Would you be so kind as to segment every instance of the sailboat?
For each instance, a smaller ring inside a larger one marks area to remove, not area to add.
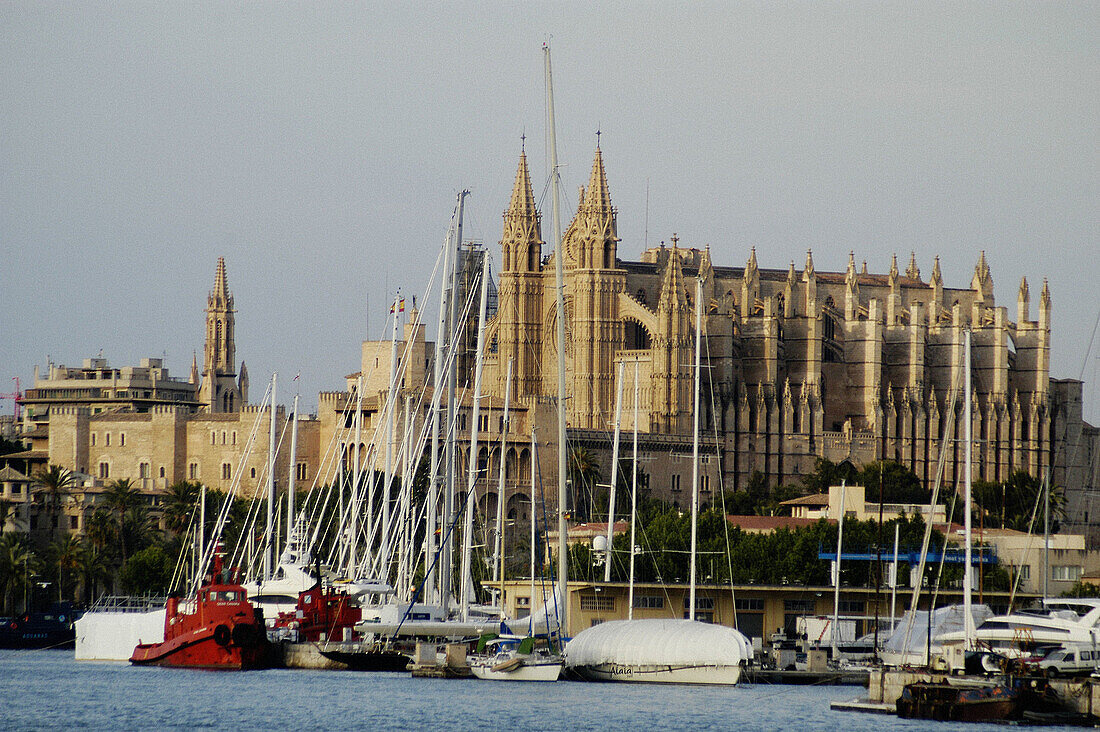
[[[736,685],[740,679],[743,663],[752,657],[752,647],[748,638],[733,628],[701,622],[692,617],[685,619],[644,619],[606,622],[584,630],[571,641],[566,650],[567,668],[586,680],[725,685]],[[693,615],[696,604],[696,570],[698,513],[702,315],[703,306],[701,284],[696,281],[696,312],[695,384],[690,579],[688,605]],[[633,571],[631,571],[631,596],[633,591]],[[630,553],[633,561],[633,535]],[[632,533],[635,519],[632,514]]]

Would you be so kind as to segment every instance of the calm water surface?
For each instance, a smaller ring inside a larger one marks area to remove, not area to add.
[[[219,672],[132,667],[127,664],[75,662],[71,651],[0,651],[0,727],[7,729],[124,729],[193,728],[274,729],[452,729],[541,730],[556,729],[645,730],[723,729],[762,730],[869,730],[956,729],[958,725],[900,720],[895,717],[830,711],[828,702],[858,697],[859,687],[811,687],[744,685],[733,688],[563,682],[544,684],[455,680],[411,679],[407,674],[279,670],[244,672]],[[994,725],[966,725],[965,730],[1004,730]]]

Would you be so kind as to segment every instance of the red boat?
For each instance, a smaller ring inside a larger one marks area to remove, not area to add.
[[[343,640],[347,629],[353,628],[362,618],[361,608],[352,605],[350,596],[344,592],[324,589],[319,581],[313,587],[299,594],[296,611],[292,613],[280,613],[276,626],[297,631],[297,637],[300,642],[318,642],[324,640]]]
[[[164,642],[139,644],[130,659],[131,664],[175,667],[237,670],[265,668],[270,665],[270,652],[266,637],[262,613],[247,601],[247,593],[239,583],[236,571],[230,576],[223,575],[221,555],[217,553],[214,560],[214,568],[193,600],[181,601],[177,598],[169,598],[166,607]]]

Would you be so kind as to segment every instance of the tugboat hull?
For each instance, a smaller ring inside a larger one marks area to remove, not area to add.
[[[229,644],[223,645],[217,642],[222,638],[215,638],[215,629],[207,628],[192,634],[177,637],[163,643],[138,645],[130,659],[131,664],[208,669],[243,670],[267,668],[271,665],[267,645],[252,630],[238,635],[252,634],[256,641],[245,645],[238,645],[231,640]],[[253,626],[234,626],[238,628]]]

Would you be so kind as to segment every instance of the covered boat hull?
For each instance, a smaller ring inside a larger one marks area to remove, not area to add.
[[[608,663],[591,665],[574,666],[570,669],[583,679],[591,681],[646,683],[696,684],[719,685],[735,685],[739,682],[741,674],[741,666],[679,666],[657,665],[632,665]]]

